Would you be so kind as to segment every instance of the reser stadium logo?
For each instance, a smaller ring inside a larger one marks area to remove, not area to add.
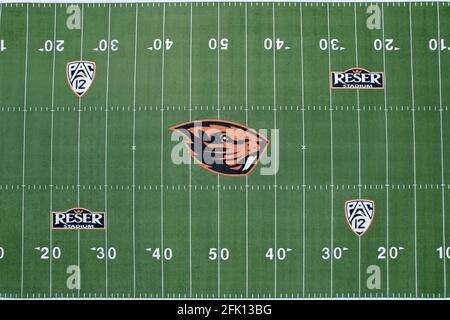
[[[330,84],[332,89],[384,89],[384,79],[383,72],[371,72],[365,69],[361,68],[352,68],[344,71],[338,72],[331,72]]]
[[[93,212],[87,209],[83,208],[73,208],[63,212],[52,212],[52,229],[59,229],[84,230],[102,230],[106,228],[106,216],[105,212]]]

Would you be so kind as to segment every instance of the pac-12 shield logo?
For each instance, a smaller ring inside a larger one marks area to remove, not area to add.
[[[52,212],[52,229],[81,230],[101,230],[106,228],[106,216],[105,212],[93,212],[88,209],[82,208],[73,208],[67,210],[63,212]]]
[[[373,220],[375,212],[375,202],[371,200],[363,199],[353,199],[345,202],[345,212],[346,220],[354,233],[360,237],[367,231],[371,224]]]
[[[95,62],[91,61],[73,61],[67,63],[66,74],[67,80],[73,92],[79,97],[83,96],[87,92],[91,85],[94,79],[95,75],[95,70],[96,66]]]

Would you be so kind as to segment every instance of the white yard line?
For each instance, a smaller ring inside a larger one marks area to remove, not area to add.
[[[334,210],[333,206],[334,200],[334,186],[333,151],[333,104],[331,86],[329,92],[329,97],[330,105],[329,109],[330,117],[330,167],[331,171],[330,180],[330,190],[331,211],[330,241],[330,252],[334,251],[333,245],[334,247],[334,226],[333,228],[334,220]],[[333,253],[330,256],[330,288],[331,298],[333,295]],[[327,35],[328,43],[330,43],[330,22],[329,3],[327,3]],[[331,49],[328,45],[328,70],[331,74]]]
[[[445,219],[445,194],[444,189],[445,185],[444,180],[444,154],[443,131],[443,125],[442,102],[442,84],[441,61],[441,49],[439,45],[438,52],[438,62],[439,74],[438,72],[439,80],[439,88],[440,122],[440,138],[441,160],[441,182],[442,204],[442,225],[443,237],[442,235],[443,248],[446,248],[446,239],[445,226],[446,228]],[[448,296],[447,295],[447,285],[446,264],[446,260],[444,256],[443,262],[444,274],[443,272],[444,293],[444,297]],[[438,35],[437,39],[441,39],[440,26],[440,21],[439,2],[437,2],[437,15]]]
[[[305,277],[306,255],[306,234],[305,236],[306,229],[305,225],[306,217],[306,207],[305,202],[306,198],[305,191],[306,184],[305,183],[306,179],[305,178],[306,167],[305,162],[305,128],[304,109],[305,105],[304,92],[304,71],[303,32],[303,13],[302,9],[303,5],[300,3],[300,34],[301,56],[301,88],[302,120],[302,271],[303,269],[302,278],[302,296],[305,297]]]
[[[189,295],[192,299],[192,163],[190,158],[189,167]],[[190,5],[190,28],[189,49],[189,120],[192,121],[192,2]]]
[[[412,115],[413,137],[413,170],[414,180],[413,184],[414,196],[414,253],[415,273],[414,271],[415,279],[415,292],[416,296],[418,295],[417,266],[417,225],[416,221],[417,213],[417,196],[416,165],[416,144],[415,115],[415,102],[414,79],[413,56],[413,52],[412,45],[413,47],[412,32],[412,21],[411,4],[409,4],[409,22],[410,44],[410,57],[411,79],[411,94],[412,104],[411,102],[412,110]]]
[[[385,145],[386,183],[386,208],[385,212],[386,218],[386,247],[389,251],[389,155],[388,132],[388,127],[387,92],[387,82],[385,77],[384,99],[385,117]],[[389,297],[389,254],[386,254],[386,267],[387,297]],[[382,39],[384,45],[385,41],[384,6],[382,2],[381,6],[382,10]],[[383,45],[383,67],[384,75],[386,78],[386,67],[385,46]]]
[[[78,99],[78,116],[77,139],[77,206],[80,207],[80,161],[81,129],[81,96]],[[83,47],[84,25],[84,6],[82,3],[81,8],[81,26],[80,49],[80,60],[84,59],[83,58]],[[80,230],[77,230],[77,263],[79,268],[81,268],[80,247]],[[78,289],[78,296],[80,296],[80,286]]]
[[[51,124],[50,147],[50,186],[49,199],[50,213],[53,209],[53,148],[54,126],[54,103],[55,81],[55,64],[56,50],[56,46],[53,46],[52,69],[51,95]],[[52,284],[53,276],[52,272],[53,256],[53,230],[51,226],[52,222],[50,218],[49,239],[50,244],[49,265],[49,292],[50,298],[52,295]],[[53,43],[56,43],[56,19],[57,15],[56,4],[54,6],[54,22],[53,39]]]
[[[161,71],[161,133],[161,139],[160,170],[160,181],[162,187],[164,184],[163,174],[163,170],[164,138],[163,132],[164,118],[164,78],[165,56],[165,4],[163,4],[163,9],[162,32],[162,54],[161,58],[162,62]],[[164,253],[164,189],[165,188],[161,187],[160,191],[160,222],[161,246],[160,251]],[[164,255],[161,258],[161,296],[164,297]]]
[[[25,54],[25,64],[24,87],[24,98],[23,121],[23,131],[22,154],[22,208],[21,213],[22,217],[21,240],[21,297],[24,297],[24,245],[25,247],[24,240],[25,212],[25,178],[26,142],[26,129],[27,95],[27,88],[28,66],[28,41],[29,19],[29,6],[27,3],[26,8],[26,31]]]
[[[277,127],[277,116],[276,111],[277,111],[276,88],[276,52],[275,39],[276,35],[275,20],[275,4],[273,1],[272,6],[272,16],[273,36],[272,40],[273,56],[273,105],[274,129],[276,133]],[[278,252],[277,245],[277,172],[274,175],[274,254],[274,297],[277,298],[277,262],[278,258],[276,253]],[[275,168],[277,168],[277,162],[276,164],[278,154],[276,154],[277,147],[276,145],[274,149],[275,153],[274,159],[275,163]]]
[[[105,188],[104,192],[105,200],[105,212],[108,212],[108,182],[107,177],[108,169],[107,171],[108,151],[108,115],[109,93],[109,75],[110,53],[109,45],[108,44],[107,53],[107,59],[106,82],[105,107],[105,144],[104,148],[105,156],[104,166],[105,182]],[[108,243],[108,228],[105,228],[105,289],[106,297],[108,297]],[[110,43],[111,15],[111,4],[109,4],[108,15],[108,43]]]
[[[358,197],[361,198],[361,188],[362,184],[361,175],[361,133],[360,110],[360,99],[359,90],[356,90],[357,104],[357,112],[358,134]],[[356,67],[359,67],[358,50],[358,40],[357,25],[356,2],[354,5],[354,21],[355,43],[355,57]],[[361,296],[361,237],[358,237],[358,295]]]
[[[133,232],[133,296],[136,297],[136,252],[135,219],[135,190],[136,186],[135,181],[135,164],[136,142],[136,84],[137,50],[138,24],[138,9],[139,5],[136,3],[135,18],[135,28],[134,51],[134,60],[133,83],[133,126],[132,133],[133,137],[132,146],[132,210]]]
[[[246,187],[245,192],[245,196],[246,224],[246,299],[249,295],[249,232],[248,234],[249,228],[249,213],[248,208],[249,210],[248,187],[248,174],[245,178]],[[247,13],[247,3],[245,3],[245,121],[247,127],[248,125],[248,36]]]
[[[221,290],[221,254],[220,231],[220,177],[221,176],[217,175],[217,236],[218,250],[217,248],[218,254],[218,267],[217,265],[218,271],[217,279],[218,289],[218,298],[220,298]],[[217,3],[218,10],[217,19],[217,61],[217,114],[219,120],[220,118],[220,3]]]

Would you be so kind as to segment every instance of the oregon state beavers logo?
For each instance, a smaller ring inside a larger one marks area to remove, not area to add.
[[[170,130],[181,133],[192,157],[205,169],[220,175],[233,176],[244,176],[249,174],[255,167],[266,150],[269,143],[269,140],[254,130],[240,124],[223,120],[215,120],[208,119],[204,120],[198,120],[182,123],[171,127]]]

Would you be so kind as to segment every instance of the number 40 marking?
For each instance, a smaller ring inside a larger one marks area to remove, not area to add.
[[[274,260],[275,258],[278,260],[285,260],[288,252],[290,252],[294,249],[288,248],[279,248],[276,250],[273,249],[275,248],[269,248],[267,252],[266,253],[265,257],[269,259],[270,260]]]
[[[158,38],[156,38],[153,42],[151,46],[146,49],[151,50],[153,50],[158,51],[162,49],[164,44],[164,50],[168,51],[168,49],[169,51],[174,43],[174,42],[168,38],[167,37],[164,41]]]

